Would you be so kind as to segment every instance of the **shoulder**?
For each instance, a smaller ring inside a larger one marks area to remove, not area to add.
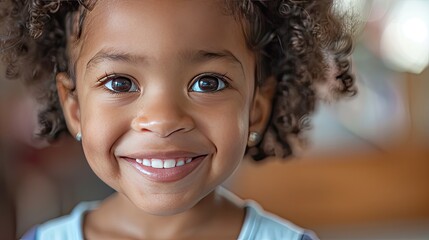
[[[274,239],[297,240],[315,240],[318,238],[311,232],[303,229],[286,220],[265,211],[254,201],[247,201],[245,205],[246,211],[246,215],[244,223],[240,234],[238,239]]]
[[[83,239],[82,227],[83,219],[85,213],[95,208],[99,205],[99,202],[82,202],[76,206],[70,214],[57,218],[48,221],[34,228],[24,235],[22,239],[27,240],[33,239],[37,240],[54,239],[59,239],[63,240],[72,239]]]

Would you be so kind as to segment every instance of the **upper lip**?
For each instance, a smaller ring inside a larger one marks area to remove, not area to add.
[[[128,154],[120,156],[121,157],[136,159],[167,159],[186,158],[193,158],[204,155],[208,155],[207,154],[191,152],[187,151],[149,151],[145,152],[141,152]]]

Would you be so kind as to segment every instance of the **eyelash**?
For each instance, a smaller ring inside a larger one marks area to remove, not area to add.
[[[133,83],[131,84],[137,85],[135,80],[131,76],[120,74],[114,73],[116,72],[109,73],[105,72],[105,74],[98,78],[100,80],[96,81],[101,85],[103,90],[107,91],[108,93],[116,95],[120,95],[126,93],[128,93],[139,92],[138,85],[136,91],[126,92],[114,91],[106,87],[107,82],[112,81],[116,78],[122,77],[128,79]],[[205,92],[203,93],[215,93],[219,91],[221,91],[230,87],[229,81],[230,81],[228,77],[227,78],[227,73],[222,74],[212,73],[201,73],[192,78],[192,80],[188,88],[188,91],[191,92],[201,93],[202,92],[195,91],[192,89],[194,85],[195,84],[204,77],[211,77],[216,78],[216,79],[221,81],[224,86],[223,88],[218,90]]]
[[[221,91],[230,87],[229,81],[230,82],[229,78],[227,77],[227,73],[222,74],[212,73],[202,73],[192,78],[192,80],[188,88],[189,92],[195,92],[200,93],[191,89],[193,88],[193,87],[195,83],[203,77],[210,76],[208,77],[213,77],[223,82],[224,86],[225,84],[224,88],[218,90],[206,92],[203,92],[207,94],[207,93],[212,94]]]
[[[139,92],[141,90],[138,88],[138,84],[136,84],[136,82],[133,77],[130,76],[125,74],[118,74],[114,72],[110,73],[105,72],[105,74],[98,78],[99,80],[97,81],[102,88],[104,90],[111,94],[115,95],[119,95],[127,93]],[[121,77],[128,79],[133,83],[131,84],[137,85],[137,91],[128,92],[124,92],[114,91],[109,89],[104,85],[108,84],[106,83],[113,80],[116,78],[118,78]]]

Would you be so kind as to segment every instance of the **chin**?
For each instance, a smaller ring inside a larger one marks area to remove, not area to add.
[[[192,201],[187,201],[183,199],[171,198],[167,196],[158,196],[160,197],[155,197],[149,200],[144,201],[140,198],[141,199],[130,199],[133,204],[139,209],[144,212],[151,215],[158,216],[170,216],[180,214],[189,210],[196,206],[200,199]]]

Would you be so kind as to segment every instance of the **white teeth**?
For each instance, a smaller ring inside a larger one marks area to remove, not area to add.
[[[176,164],[176,166],[183,166],[185,164],[184,159],[179,159]]]
[[[179,167],[191,162],[192,162],[193,159],[191,158],[179,158],[175,159],[164,159],[166,160],[158,159],[135,159],[136,162],[145,166],[156,168],[170,168]]]
[[[148,159],[143,159],[143,165],[145,166],[149,166],[150,168],[151,164],[151,161]]]
[[[169,160],[164,160],[164,164],[163,167],[166,168],[171,168],[175,167],[176,163],[177,162],[173,159],[167,159]]]
[[[150,165],[154,168],[163,168],[164,166],[163,161],[159,159],[152,159],[152,164]]]

